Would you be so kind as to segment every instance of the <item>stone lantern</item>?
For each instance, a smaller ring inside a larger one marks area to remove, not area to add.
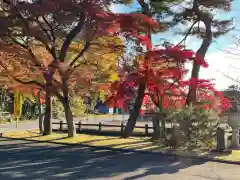
[[[227,120],[228,125],[232,128],[232,139],[230,148],[233,149],[240,149],[239,138],[240,140],[239,136],[240,122],[240,109],[237,101],[233,102],[232,103],[232,108],[228,113],[228,122]]]

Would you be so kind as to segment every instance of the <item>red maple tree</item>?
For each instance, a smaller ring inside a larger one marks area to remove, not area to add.
[[[23,2],[12,0],[4,0],[1,4],[2,8],[1,11],[3,15],[0,20],[2,27],[0,31],[0,40],[8,45],[14,45],[22,48],[28,55],[27,61],[23,61],[23,65],[26,65],[26,69],[31,72],[36,71],[40,72],[43,79],[29,77],[25,76],[24,80],[14,76],[14,80],[21,84],[37,87],[45,91],[46,107],[45,121],[46,123],[45,134],[51,133],[50,110],[51,112],[50,102],[51,96],[57,96],[64,107],[70,137],[75,135],[75,129],[69,99],[69,77],[76,72],[79,67],[79,61],[88,50],[91,45],[92,40],[97,37],[109,34],[114,36],[120,33],[125,36],[133,36],[137,37],[138,32],[145,32],[149,29],[158,26],[152,19],[140,14],[116,14],[108,12],[104,12],[105,7],[110,4],[113,0],[106,0],[102,1],[96,0],[83,1],[75,0],[71,1],[67,0],[45,0],[29,2],[25,1]],[[47,63],[42,63],[33,51],[33,48],[43,46],[50,56]],[[69,59],[68,53],[72,42],[82,41],[84,45],[74,57]],[[60,38],[63,43],[58,43]]]
[[[215,89],[210,80],[200,79],[195,79],[183,80],[187,72],[183,65],[188,62],[196,61],[203,67],[207,68],[208,64],[204,60],[199,57],[192,51],[177,47],[169,47],[160,49],[149,51],[145,53],[145,59],[139,63],[139,67],[133,72],[128,72],[118,81],[113,83],[111,87],[112,94],[109,98],[108,103],[120,107],[122,107],[135,99],[135,89],[143,82],[146,86],[145,95],[149,95],[156,106],[160,109],[170,109],[183,108],[186,104],[188,88],[196,84],[197,94],[197,108],[207,110],[212,109],[220,113],[225,111],[230,108],[231,104],[229,99],[225,98],[223,94]]]

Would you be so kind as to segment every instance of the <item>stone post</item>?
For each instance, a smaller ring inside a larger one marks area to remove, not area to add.
[[[233,149],[240,149],[239,138],[239,129],[238,128],[234,128],[233,126],[232,131],[232,139],[230,148]]]
[[[232,129],[232,139],[230,148],[233,149],[240,149],[239,140],[239,136],[240,120],[240,112],[232,112],[228,114],[228,124]]]

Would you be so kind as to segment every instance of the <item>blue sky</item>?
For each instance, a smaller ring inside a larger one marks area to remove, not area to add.
[[[229,85],[236,83],[218,72],[219,71],[224,73],[234,78],[240,77],[240,57],[236,59],[224,52],[224,50],[235,46],[235,38],[233,37],[239,36],[240,38],[240,0],[234,0],[232,7],[232,11],[225,13],[221,12],[215,15],[219,18],[225,19],[228,18],[234,18],[234,25],[239,31],[234,30],[227,34],[213,41],[211,45],[207,54],[206,59],[209,64],[209,68],[205,69],[201,69],[200,73],[200,77],[210,79],[214,79],[215,84],[218,89],[225,89]],[[180,41],[182,37],[174,34],[173,30],[165,33],[160,33],[153,37],[153,43],[157,45],[162,37],[169,40],[172,43],[176,43]],[[130,12],[140,7],[136,1],[132,5],[128,6],[118,5],[114,5],[111,9],[115,12],[124,13]],[[193,37],[189,37],[186,44],[190,49],[197,50],[201,44],[201,40]],[[239,70],[234,69],[231,67],[237,67]],[[240,48],[239,50],[239,57],[240,55]],[[190,68],[191,65],[187,66]]]

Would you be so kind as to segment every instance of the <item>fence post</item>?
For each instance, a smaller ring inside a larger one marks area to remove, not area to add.
[[[99,122],[99,132],[101,132],[102,128],[102,124],[103,123]]]
[[[78,126],[78,131],[81,132],[81,121],[79,121]]]
[[[121,123],[121,134],[124,130],[124,125],[125,124]]]
[[[148,136],[148,124],[145,124],[145,136]]]
[[[63,121],[60,121],[60,129],[58,130],[62,131],[63,129]]]

